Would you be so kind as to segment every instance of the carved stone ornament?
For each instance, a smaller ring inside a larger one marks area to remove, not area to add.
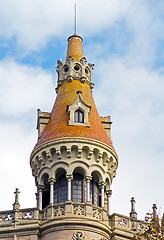
[[[72,235],[72,240],[85,240],[85,238],[82,232],[74,232],[73,237]]]
[[[90,88],[92,89],[94,85],[92,81],[92,71],[94,67],[94,64],[89,63],[87,66],[85,57],[81,58],[79,62],[74,61],[74,59],[70,56],[69,58],[68,56],[68,61],[69,62],[65,63],[60,60],[57,61],[58,63],[56,70],[58,74],[58,84],[56,90],[57,93],[58,91],[63,82],[68,81],[70,82],[75,79],[78,80],[79,80],[83,83],[85,82],[89,84]]]

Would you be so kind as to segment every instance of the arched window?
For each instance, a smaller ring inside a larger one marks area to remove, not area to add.
[[[48,174],[45,174],[44,177],[44,186],[42,200],[42,207],[43,209],[49,205],[50,201],[50,189],[48,179],[49,178]]]
[[[65,175],[61,175],[57,180],[54,185],[54,204],[66,202],[67,200],[68,190],[67,185],[68,185]]]
[[[98,183],[93,180],[91,180],[90,183],[90,199],[91,203],[95,205],[96,206],[100,206],[100,191],[98,187]]]
[[[82,111],[79,109],[75,111],[75,119],[74,117],[75,121],[75,122],[84,123],[84,115],[83,111]]]
[[[72,187],[72,201],[75,202],[83,202],[84,198],[83,189],[83,176],[81,174],[77,173],[76,172],[73,176]]]

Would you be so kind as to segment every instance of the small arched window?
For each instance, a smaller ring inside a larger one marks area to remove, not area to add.
[[[72,201],[75,202],[83,202],[83,176],[81,174],[77,173],[73,175],[72,188]]]
[[[83,111],[82,111],[79,109],[75,111],[75,119],[74,117],[75,121],[75,122],[84,123],[84,115]]]
[[[61,175],[59,179],[55,182],[54,187],[54,204],[66,202],[67,200],[68,191],[67,188],[68,190],[67,185],[68,185],[67,182],[65,175]]]

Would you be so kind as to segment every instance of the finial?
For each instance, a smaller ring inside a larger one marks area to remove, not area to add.
[[[20,193],[18,188],[17,187],[14,193],[15,195],[15,201],[13,205],[13,209],[15,210],[19,210],[20,209],[19,198],[19,193]]]
[[[132,197],[130,201],[131,201],[131,209],[130,216],[132,219],[136,219],[137,217],[137,213],[135,211],[135,204],[136,202],[134,197]]]
[[[153,204],[153,208],[152,206],[153,212],[153,220],[157,215],[157,211],[156,213],[157,208],[156,204]]]
[[[76,34],[76,29],[77,31],[76,27],[77,29],[76,23],[76,19],[77,21],[76,16],[77,18],[76,13],[76,2],[75,4],[75,16],[74,29],[74,34]]]

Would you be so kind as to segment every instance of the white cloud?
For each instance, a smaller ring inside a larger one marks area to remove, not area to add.
[[[35,207],[35,195],[34,195],[36,191],[34,179],[32,177],[31,170],[29,166],[29,154],[35,143],[36,135],[34,129],[34,127],[31,123],[31,128],[27,130],[28,125],[24,124],[20,121],[15,122],[11,120],[5,122],[1,120],[0,123],[0,128],[1,138],[0,142],[1,148],[1,164],[0,162],[1,174],[0,178],[1,180],[1,192],[2,196],[0,201],[1,205],[1,211],[3,210],[12,209],[12,205],[14,202],[14,194],[12,194],[17,187],[21,190],[20,199],[21,207]],[[32,126],[33,128],[33,134],[32,131]]]
[[[0,1],[0,19],[1,23],[0,30],[0,35],[6,39],[15,38],[17,39],[19,44],[25,46],[30,49],[37,49],[44,45],[49,41],[52,36],[59,36],[64,33],[70,34],[73,33],[74,10],[74,0],[70,1],[63,0],[61,1],[49,0],[48,2],[43,0],[28,1],[12,0]],[[128,8],[132,1],[128,0],[124,1],[122,5],[120,0],[111,0],[110,2],[106,0],[101,1],[89,1],[85,0],[83,1],[77,1],[78,9],[78,29],[83,32],[87,34],[97,32],[107,27],[127,12]]]
[[[1,210],[7,209],[11,209],[14,201],[14,196],[12,194],[17,186],[21,190],[20,199],[21,207],[35,207],[35,183],[31,173],[31,170],[29,164],[29,156],[37,140],[36,121],[36,109],[39,108],[44,111],[50,111],[54,100],[55,94],[53,90],[54,88],[53,78],[51,74],[38,67],[26,66],[17,63],[10,59],[0,61],[0,110],[1,108],[0,117],[0,130],[1,136],[0,140],[1,152],[1,157],[0,168],[2,169],[0,178],[1,180],[1,192],[3,197],[1,199]]]
[[[8,60],[4,60],[0,62],[0,105],[1,113],[8,115],[14,115],[26,113],[30,110],[40,108],[44,104],[49,110],[51,105],[51,101],[53,98],[53,94],[50,95],[49,92],[53,92],[54,87],[53,78],[51,74],[38,67],[27,66],[19,64],[10,59]],[[54,95],[55,98],[55,92]]]
[[[163,124],[164,120],[164,112],[163,108],[164,102],[164,96],[163,94],[164,84],[163,80],[164,76],[160,71],[155,71],[151,70],[145,66],[135,66],[124,59],[114,59],[110,58],[100,62],[98,66],[98,76],[101,76],[101,80],[99,80],[99,86],[94,90],[97,105],[102,115],[112,115],[113,124],[112,129],[112,139],[119,156],[119,169],[113,184],[112,211],[127,214],[128,210],[130,211],[130,203],[129,201],[132,196],[136,197],[137,201],[137,209],[140,218],[143,218],[145,213],[151,208],[152,204],[157,202],[159,207],[163,207],[164,205],[162,189],[164,162],[163,164],[164,152],[164,128]]]

